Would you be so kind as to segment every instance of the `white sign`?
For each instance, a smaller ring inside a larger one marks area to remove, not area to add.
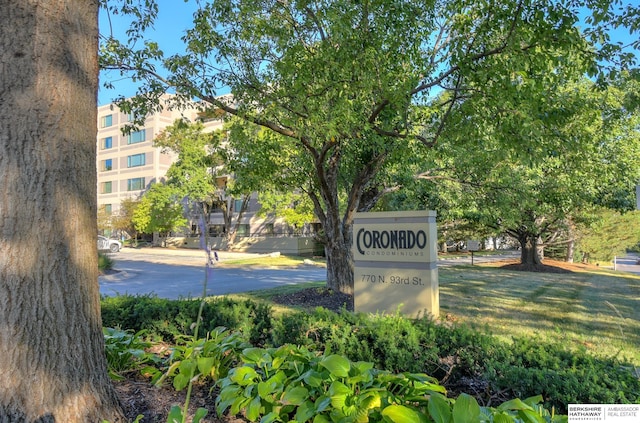
[[[568,423],[586,423],[599,422],[622,423],[634,423],[640,421],[640,404],[568,404]]]
[[[468,251],[479,251],[480,247],[480,242],[476,240],[467,240],[466,242]]]

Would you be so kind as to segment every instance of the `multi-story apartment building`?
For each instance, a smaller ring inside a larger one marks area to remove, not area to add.
[[[115,103],[98,107],[97,163],[98,205],[109,215],[118,212],[122,201],[129,198],[138,199],[153,183],[162,182],[170,166],[178,158],[173,154],[162,153],[161,148],[154,147],[153,141],[156,136],[177,119],[186,118],[192,121],[198,119],[204,122],[206,130],[211,131],[223,128],[223,121],[218,114],[213,117],[202,114],[195,108],[179,111],[165,110],[147,117],[143,126],[125,135],[122,130],[131,120],[131,116],[121,112]],[[272,217],[258,217],[257,212],[260,207],[256,193],[252,193],[248,209],[237,224],[238,244],[247,249],[264,248],[258,251],[313,251],[314,246],[307,239],[297,238],[291,240],[292,246],[285,247],[281,237],[287,237],[293,232],[282,219]],[[224,217],[221,210],[214,210],[208,217],[208,232],[217,248],[223,248]],[[233,203],[234,219],[238,217],[237,211],[243,199],[226,198],[224,202]],[[227,176],[220,176],[216,181],[223,192],[226,183]],[[271,238],[278,237],[281,241],[265,243],[257,238]],[[192,244],[197,247],[199,243],[197,239]],[[181,246],[192,246],[181,241]],[[196,231],[197,227],[193,225],[191,230]]]
[[[98,207],[103,207],[108,214],[118,211],[122,200],[128,198],[138,198],[153,182],[160,182],[175,159],[173,154],[162,153],[160,148],[153,147],[153,139],[164,129],[183,116],[193,121],[198,115],[196,108],[181,111],[167,110],[147,117],[144,126],[124,136],[122,128],[131,122],[131,116],[121,112],[116,105],[111,104],[98,107],[97,165],[98,179]],[[205,125],[212,130],[222,128],[222,120],[209,120]]]

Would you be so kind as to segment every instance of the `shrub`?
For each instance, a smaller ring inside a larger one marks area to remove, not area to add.
[[[371,362],[376,368],[394,372],[428,373],[452,388],[464,390],[464,380],[480,381],[488,399],[497,392],[509,392],[516,398],[543,394],[546,405],[564,412],[568,403],[634,403],[640,401],[640,380],[617,359],[592,357],[584,351],[572,352],[560,345],[547,343],[534,339],[519,339],[506,343],[467,326],[450,326],[427,319],[412,320],[396,315],[373,316],[344,312],[336,313],[319,308],[310,313],[299,312],[273,317],[270,307],[250,301],[236,301],[225,297],[207,301],[203,310],[202,330],[209,333],[218,326],[228,327],[231,332],[238,332],[254,346],[267,348],[295,344],[330,355],[340,355],[354,362]],[[104,325],[139,331],[176,343],[183,334],[191,334],[201,300],[164,300],[149,296],[123,296],[102,299]]]
[[[526,396],[533,392],[543,395],[546,404],[564,414],[567,410],[567,404],[574,403],[637,403],[640,399],[640,380],[616,358],[594,357],[583,351],[569,351],[562,345],[539,342],[535,339],[515,339],[512,345],[493,356],[488,355],[484,374],[496,390],[505,390],[516,396]]]
[[[108,271],[113,269],[114,264],[114,260],[107,255],[102,253],[98,253],[98,266],[99,272],[104,273],[102,272]]]
[[[167,300],[151,295],[134,296],[130,295],[124,295],[113,297],[103,297],[101,301],[103,325],[108,326],[117,326],[135,331],[144,330],[150,337],[157,337],[168,342],[174,342],[178,336],[192,335],[201,301],[196,299]],[[271,309],[268,305],[258,304],[250,300],[239,302],[226,298],[208,299],[203,309],[201,327],[202,331],[209,332],[218,327],[224,327],[247,334],[250,341],[257,341],[266,338],[271,326]]]
[[[473,397],[463,394],[456,399],[446,398],[446,390],[434,379],[424,374],[408,373],[395,374],[375,369],[372,363],[359,361],[353,362],[339,355],[314,353],[303,347],[285,345],[276,349],[247,348],[240,355],[243,364],[233,369],[220,382],[221,389],[216,401],[216,410],[220,416],[228,411],[232,415],[242,414],[250,421],[272,422],[276,421],[319,422],[380,422],[384,421],[399,422],[433,421],[438,422],[472,422],[484,420],[489,421],[518,421],[541,422],[566,421],[566,416],[553,416],[538,405],[542,397],[508,401],[496,408],[480,407]]]
[[[143,340],[143,333],[134,333],[116,328],[108,328],[104,327],[103,332],[105,343],[105,352],[107,360],[108,370],[110,377],[115,380],[123,379],[122,374],[129,371],[140,370],[145,364],[157,361],[155,356],[146,352],[146,350],[151,344]]]

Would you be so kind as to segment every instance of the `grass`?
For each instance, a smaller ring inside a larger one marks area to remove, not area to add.
[[[548,342],[559,342],[574,350],[585,350],[597,356],[616,356],[627,359],[640,366],[640,275],[616,272],[600,268],[571,265],[572,273],[539,273],[508,270],[486,266],[458,266],[439,269],[441,318],[449,320],[463,322],[508,341],[514,336],[535,338]],[[249,298],[256,301],[269,301],[273,296],[305,288],[325,286],[323,282],[313,282],[233,295],[236,298]],[[288,307],[276,306],[275,312],[286,312]],[[285,259],[279,256],[278,263]]]
[[[441,315],[481,328],[487,328],[490,333],[507,340],[513,336],[535,338],[546,341],[562,343],[572,350],[583,349],[595,355],[626,357],[636,365],[640,365],[640,276],[603,270],[586,270],[576,266],[573,273],[537,273],[513,271],[490,267],[461,266],[439,270]]]
[[[297,256],[284,256],[286,255],[272,256],[266,255],[264,256],[243,258],[231,259],[226,259],[217,263],[216,266],[221,267],[234,267],[239,265],[246,266],[275,267],[280,267],[297,266],[305,264],[311,264],[319,266],[326,266],[325,259],[308,258]]]

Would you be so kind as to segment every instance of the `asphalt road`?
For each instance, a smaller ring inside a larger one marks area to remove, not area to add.
[[[202,297],[206,258],[203,252],[195,250],[169,250],[155,249],[135,250],[126,248],[119,253],[111,255],[115,262],[115,273],[99,277],[100,293],[109,296],[121,294],[142,295],[153,294],[159,297],[173,299]],[[206,295],[220,295],[265,289],[280,286],[315,281],[326,281],[326,268],[313,265],[304,265],[294,268],[260,268],[251,266],[243,267],[218,267],[214,265],[210,272]],[[640,273],[640,265],[636,264],[637,256],[631,255],[617,259],[616,271]],[[471,264],[470,256],[464,258],[440,260],[437,266],[442,267],[466,264]],[[218,252],[220,262],[245,256],[255,256],[255,254],[243,254]],[[505,259],[504,255],[498,256],[475,256],[474,264],[500,259]]]
[[[617,257],[615,263],[615,270],[625,272],[640,273],[640,264],[638,264],[638,259],[639,259],[637,255],[627,255],[623,257]]]
[[[124,294],[138,295],[153,294],[159,297],[172,299],[183,298],[193,298],[202,296],[206,260],[203,252],[195,251],[140,252],[136,250],[125,249],[119,253],[110,256],[115,260],[114,268],[117,272],[99,277],[100,293],[109,296]],[[276,268],[238,267],[230,268],[218,267],[214,265],[211,270],[207,286],[206,296],[219,295],[257,290],[305,282],[326,280],[326,268],[312,265],[305,265],[294,268]],[[220,253],[220,261],[235,257],[231,254]]]

